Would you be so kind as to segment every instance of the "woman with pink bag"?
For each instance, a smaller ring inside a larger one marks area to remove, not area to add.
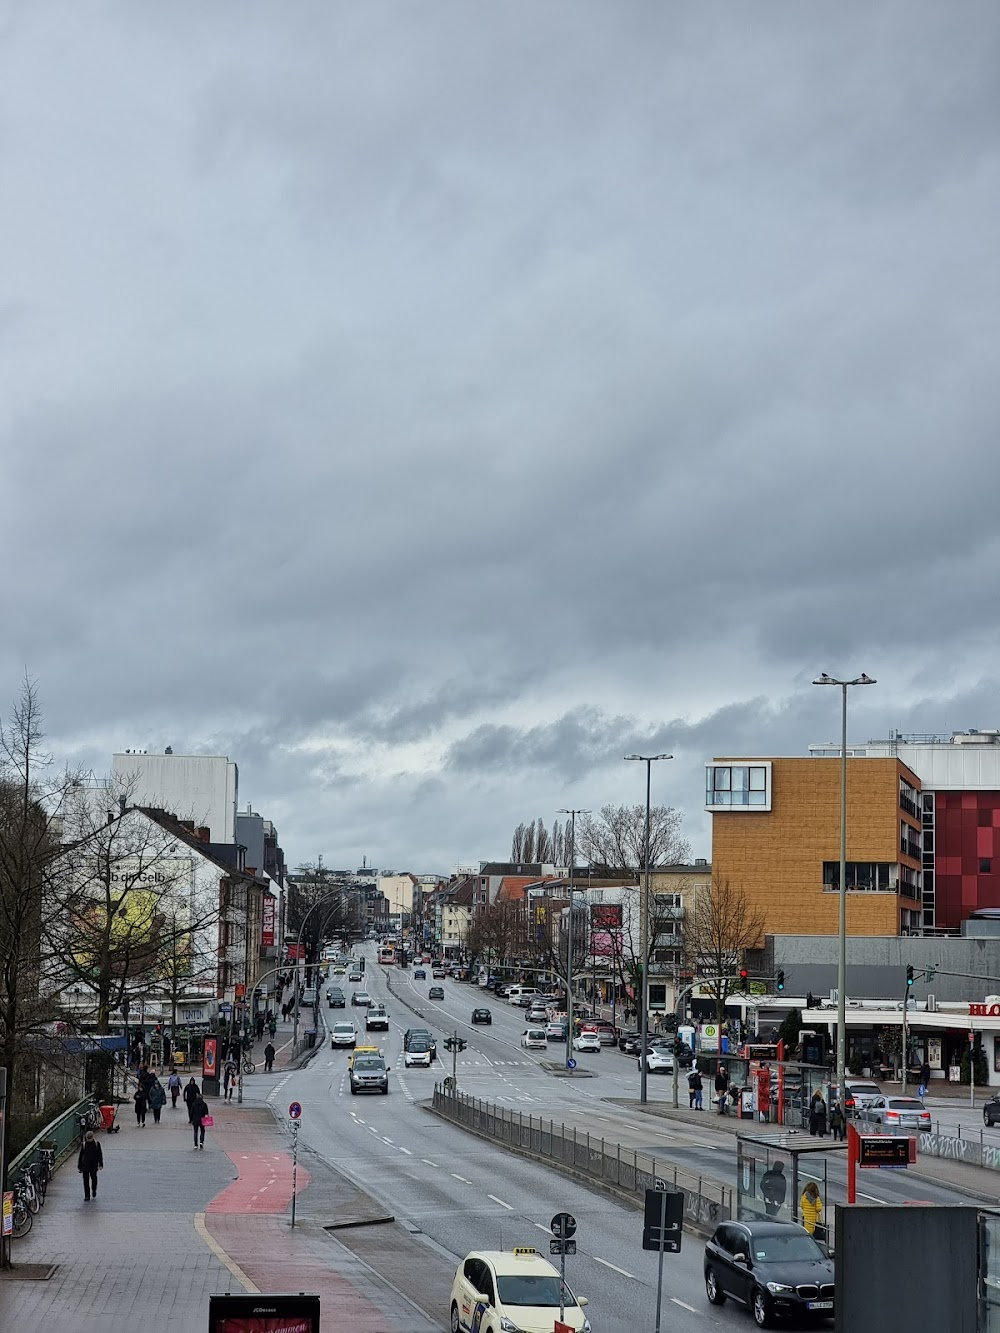
[[[205,1129],[215,1124],[203,1095],[199,1093],[192,1103],[191,1114],[195,1149],[204,1149]]]

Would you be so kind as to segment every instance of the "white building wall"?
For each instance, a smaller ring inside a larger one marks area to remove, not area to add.
[[[408,873],[399,875],[379,875],[378,880],[378,888],[388,902],[390,915],[398,915],[402,913],[412,913],[414,884],[413,879]]]
[[[213,842],[235,843],[238,794],[238,766],[224,756],[165,754],[151,754],[131,751],[113,754],[112,773],[115,784],[132,783],[128,803],[159,807],[181,819],[192,819],[196,826],[208,826]]]

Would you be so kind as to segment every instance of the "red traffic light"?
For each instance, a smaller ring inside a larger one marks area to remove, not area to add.
[[[740,968],[740,978],[744,981],[748,979],[748,970],[745,968]]]

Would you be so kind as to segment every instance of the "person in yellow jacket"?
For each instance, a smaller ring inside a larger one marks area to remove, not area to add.
[[[803,1227],[810,1235],[814,1235],[816,1239],[822,1239],[825,1231],[822,1222],[823,1205],[817,1184],[813,1181],[809,1181],[804,1189],[800,1201],[800,1208]]]

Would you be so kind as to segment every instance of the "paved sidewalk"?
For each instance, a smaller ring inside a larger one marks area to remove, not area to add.
[[[292,1159],[290,1134],[261,1103],[209,1099],[216,1125],[206,1131],[205,1149],[195,1149],[184,1105],[164,1108],[159,1126],[149,1113],[142,1129],[127,1105],[120,1108],[120,1133],[99,1135],[105,1158],[97,1199],[85,1204],[74,1159],[59,1169],[29,1236],[13,1243],[14,1276],[0,1280],[0,1329],[28,1333],[132,1333],[154,1321],[174,1333],[207,1333],[209,1295],[231,1292],[308,1291],[322,1296],[322,1329],[369,1333],[429,1333],[442,1327],[421,1315],[410,1302],[325,1229],[341,1220],[378,1219],[382,1209],[312,1153],[299,1157],[296,1228],[290,1228]],[[398,1226],[381,1225],[376,1233],[391,1257],[398,1251],[401,1271],[419,1260],[420,1244]],[[291,1023],[278,1027],[276,1073],[290,1067]],[[51,1266],[48,1280],[18,1280],[17,1265]]]

